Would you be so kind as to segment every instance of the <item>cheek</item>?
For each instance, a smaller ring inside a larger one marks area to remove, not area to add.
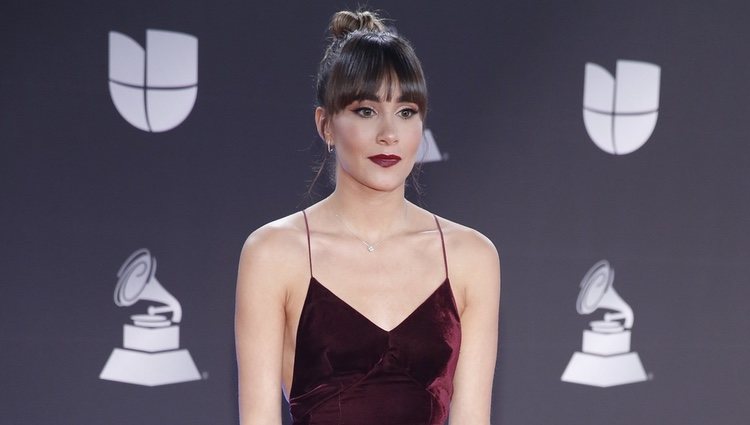
[[[333,130],[336,140],[340,142],[349,141],[365,140],[372,130],[366,123],[358,122],[356,120],[342,117],[334,123]]]
[[[402,138],[410,151],[416,152],[421,144],[423,133],[423,128],[421,124],[410,126],[406,129]]]
[[[353,120],[342,117],[336,121],[332,129],[335,146],[337,153],[336,157],[339,164],[344,170],[351,171],[351,168],[366,149],[367,142],[374,136],[370,135],[367,127]]]

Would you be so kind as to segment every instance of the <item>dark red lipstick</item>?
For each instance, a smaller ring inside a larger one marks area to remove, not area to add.
[[[369,159],[377,164],[382,167],[386,168],[394,165],[402,159],[398,155],[388,154],[380,154],[378,155],[370,156]]]

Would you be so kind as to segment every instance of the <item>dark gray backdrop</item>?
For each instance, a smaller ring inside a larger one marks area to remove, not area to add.
[[[425,164],[422,180],[427,189],[421,203],[441,216],[479,229],[498,245],[503,266],[501,345],[493,398],[493,424],[741,424],[749,415],[747,280],[750,203],[745,198],[750,183],[745,165],[750,158],[746,101],[750,100],[747,5],[744,1],[525,1],[458,2],[443,1],[375,2],[415,46],[425,66],[431,97],[428,124],[448,161]],[[312,79],[323,48],[326,22],[336,10],[357,5],[345,2],[136,1],[4,2],[0,8],[0,227],[3,241],[0,251],[0,424],[229,424],[237,422],[233,329],[234,284],[238,254],[245,237],[258,226],[310,204],[304,196],[317,141],[312,119]],[[118,269],[130,252],[147,246],[158,260],[158,279],[183,305],[180,345],[189,349],[204,380],[149,388],[97,378],[112,348],[121,346],[122,324],[145,307],[118,308],[111,300]],[[142,43],[149,27],[193,34],[199,41],[198,98],[188,119],[166,133],[147,133],[133,127],[118,114],[108,92],[108,31],[123,32]],[[651,378],[645,382],[602,389],[559,381],[589,319],[574,311],[579,281],[588,268],[604,257],[618,270],[614,286],[635,311],[633,345]],[[591,61],[613,71],[617,58],[652,62],[662,67],[660,116],[649,142],[633,154],[614,157],[598,149],[588,137],[581,116],[584,64]]]

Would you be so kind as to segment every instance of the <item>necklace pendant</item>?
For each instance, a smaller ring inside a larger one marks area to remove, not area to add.
[[[376,249],[375,248],[373,245],[369,245],[368,243],[367,248],[368,252],[372,252]]]

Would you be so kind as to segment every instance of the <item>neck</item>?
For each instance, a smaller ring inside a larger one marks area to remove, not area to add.
[[[385,239],[403,230],[406,224],[406,214],[409,202],[405,198],[405,189],[403,184],[393,191],[378,191],[364,186],[357,182],[341,181],[344,179],[337,179],[336,189],[326,200],[331,212],[340,216],[342,220],[356,232],[358,236],[372,243]]]

